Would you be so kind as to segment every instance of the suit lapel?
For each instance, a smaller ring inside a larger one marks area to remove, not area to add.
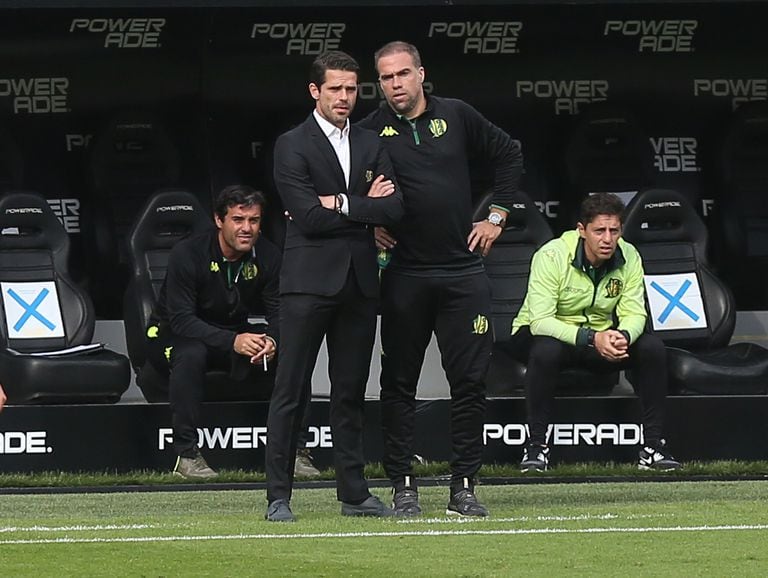
[[[358,146],[357,139],[358,133],[355,127],[351,127],[350,130],[349,140],[350,144],[350,174],[348,192],[350,194],[361,194],[356,185],[359,183],[358,175],[362,169],[362,151],[360,146]]]
[[[339,183],[338,192],[346,191],[344,174],[333,147],[311,113],[307,123],[308,129],[313,142],[333,172],[334,176]]]

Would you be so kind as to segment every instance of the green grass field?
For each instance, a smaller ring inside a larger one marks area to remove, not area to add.
[[[292,504],[299,521],[293,524],[272,524],[264,521],[265,493],[259,490],[17,495],[0,495],[0,573],[4,576],[509,576],[513,575],[650,576],[764,576],[768,568],[768,481],[713,482],[662,482],[535,484],[478,487],[477,494],[490,508],[492,516],[489,520],[458,520],[446,518],[447,489],[427,486],[420,490],[426,515],[418,519],[353,519],[340,517],[334,489],[296,489]],[[386,489],[373,489],[382,498],[389,499]]]

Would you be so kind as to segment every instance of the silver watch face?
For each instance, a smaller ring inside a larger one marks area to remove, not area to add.
[[[491,224],[496,225],[501,225],[503,218],[501,214],[493,212],[491,212],[488,217],[487,219]]]

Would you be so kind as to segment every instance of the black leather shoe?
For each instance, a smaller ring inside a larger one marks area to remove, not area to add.
[[[271,522],[295,522],[295,517],[290,508],[288,500],[282,499],[277,499],[270,503],[268,507],[265,519]]]
[[[394,511],[384,505],[378,497],[372,495],[360,504],[353,504],[342,502],[341,509],[341,514],[347,516],[360,516],[383,517],[387,517],[395,515]]]

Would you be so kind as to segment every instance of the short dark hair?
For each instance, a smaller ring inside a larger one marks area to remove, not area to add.
[[[402,41],[393,41],[386,44],[377,50],[374,55],[374,65],[376,70],[378,71],[378,62],[380,58],[402,52],[408,53],[412,58],[414,65],[418,68],[422,66],[420,54],[417,48],[412,44]]]
[[[358,75],[360,68],[356,60],[348,54],[342,51],[334,51],[325,52],[316,57],[311,66],[309,80],[319,88],[324,83],[327,70],[336,70],[353,72]]]
[[[580,209],[579,222],[585,226],[593,220],[599,215],[618,216],[622,225],[623,222],[625,206],[621,199],[616,195],[612,193],[595,193],[587,197],[582,203]]]
[[[247,185],[230,185],[221,190],[218,194],[215,200],[214,207],[215,214],[223,221],[229,209],[230,208],[242,205],[246,207],[257,205],[263,209],[266,204],[266,199],[262,193]]]

